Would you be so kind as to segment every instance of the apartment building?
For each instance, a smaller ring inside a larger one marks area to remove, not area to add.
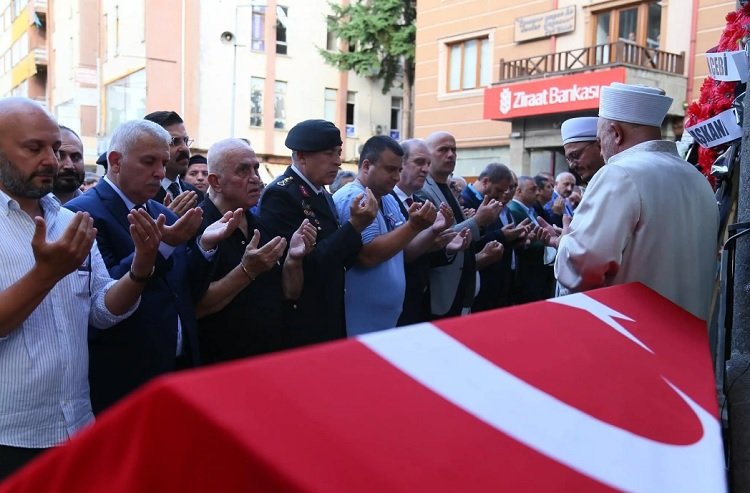
[[[205,152],[214,141],[231,136],[249,139],[264,164],[262,171],[266,180],[279,173],[290,160],[290,152],[284,145],[286,134],[295,123],[312,117],[333,120],[342,131],[345,159],[353,169],[362,144],[372,135],[383,134],[401,138],[402,101],[400,88],[383,95],[380,82],[328,66],[317,51],[347,49],[326,29],[331,10],[327,0],[132,0],[17,0],[0,2],[0,53],[0,95],[21,95],[31,97],[48,106],[62,124],[71,127],[83,137],[87,163],[93,164],[98,153],[106,150],[109,135],[122,122],[157,110],[170,109],[181,113],[194,140],[194,152]]]
[[[506,162],[519,173],[534,174],[540,171],[567,171],[559,133],[560,124],[569,117],[597,115],[599,87],[616,81],[662,87],[674,100],[663,130],[666,136],[672,136],[670,122],[683,118],[686,104],[694,98],[707,71],[703,53],[717,43],[725,24],[724,16],[735,9],[735,1],[707,0],[531,0],[524,2],[512,0],[419,0],[418,5],[415,96],[415,134],[423,137],[436,130],[448,130],[456,135],[459,154],[456,173],[475,177],[487,162],[496,161]]]
[[[5,0],[0,2],[0,95],[9,96],[25,96],[46,104],[47,68],[48,64],[47,47],[47,0]]]

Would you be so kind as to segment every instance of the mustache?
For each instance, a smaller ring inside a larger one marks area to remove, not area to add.
[[[55,177],[59,174],[57,169],[53,166],[44,166],[31,174],[29,178],[33,178],[38,176],[45,177]]]
[[[189,159],[190,157],[190,153],[186,151],[181,151],[177,154],[176,159],[176,160]]]

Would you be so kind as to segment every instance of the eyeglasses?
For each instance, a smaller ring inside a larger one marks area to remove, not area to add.
[[[570,153],[565,156],[566,162],[571,163],[579,161],[586,149],[590,146],[594,144],[598,144],[598,141],[591,141],[579,149]]]
[[[190,147],[194,141],[195,140],[188,138],[190,137],[172,137],[170,144],[170,146],[174,147],[179,145],[183,142],[186,146]]]

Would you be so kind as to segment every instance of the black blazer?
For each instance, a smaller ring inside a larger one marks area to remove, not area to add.
[[[299,298],[286,315],[285,346],[293,347],[346,337],[344,310],[345,269],[353,265],[362,246],[361,236],[348,221],[340,226],[331,195],[325,189],[320,196],[289,167],[285,173],[273,180],[265,189],[259,204],[260,219],[271,235],[280,235],[288,240],[306,217],[318,230],[316,247],[303,260],[304,286]]]
[[[205,290],[207,274],[211,264],[197,251],[188,251],[185,245],[179,245],[167,259],[158,253],[154,274],[145,287],[138,309],[129,318],[106,330],[89,329],[89,378],[93,411],[98,413],[155,376],[176,370],[177,325],[178,314],[182,325],[183,355],[188,367],[199,363],[193,295]],[[87,211],[93,218],[97,233],[98,247],[111,277],[117,279],[128,274],[134,254],[134,247],[129,231],[126,205],[112,187],[103,179],[94,189],[67,203],[65,207],[73,211]],[[153,218],[164,213],[169,225],[176,221],[176,216],[161,204],[150,199],[145,206]]]

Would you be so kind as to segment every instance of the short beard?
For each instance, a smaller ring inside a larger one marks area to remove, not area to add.
[[[83,183],[85,176],[83,173],[65,172],[66,173],[58,172],[53,184],[53,192],[71,193],[80,188]]]
[[[25,179],[16,166],[11,163],[1,151],[0,154],[0,180],[8,193],[13,196],[23,198],[38,199],[48,194],[52,191],[52,184],[39,186],[33,185],[31,180],[34,174]]]

